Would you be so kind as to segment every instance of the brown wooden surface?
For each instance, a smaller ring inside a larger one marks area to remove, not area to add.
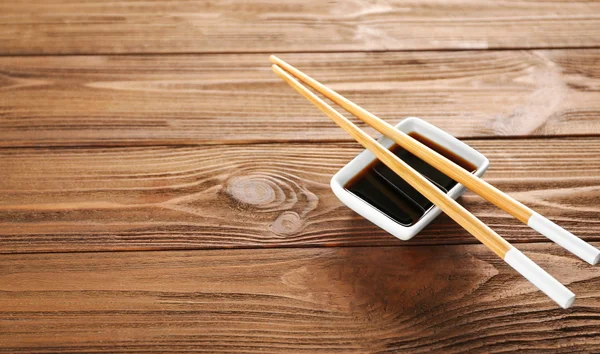
[[[267,55],[240,55],[12,57],[0,58],[0,80],[2,111],[0,118],[0,146],[34,146],[129,145],[239,143],[262,141],[332,141],[349,140],[348,135],[274,75],[269,68]],[[419,116],[459,137],[554,135],[584,135],[600,133],[600,123],[596,118],[600,111],[600,75],[597,64],[600,60],[600,50],[374,53],[310,54],[284,54],[283,58],[389,122],[397,122],[407,116]]]
[[[486,179],[588,241],[600,246],[600,3],[593,1],[254,1],[37,1],[0,3],[0,351],[7,352],[388,352],[515,352],[600,353],[600,270],[584,263],[473,194],[467,192],[460,202],[576,293],[575,307],[564,311],[443,215],[410,242],[399,241],[350,211],[335,198],[328,185],[330,176],[361,150],[342,131],[271,73],[267,56],[274,53],[393,124],[407,116],[418,116],[464,139],[492,160]]]
[[[594,1],[529,1],[523,0],[498,2],[487,0],[436,1],[430,0],[392,1],[317,1],[295,0],[282,2],[275,0],[192,1],[188,0],[164,1],[144,1],[126,0],[107,3],[102,1],[33,0],[22,2],[3,2],[0,6],[0,17],[3,29],[0,36],[0,52],[13,54],[118,53],[228,52],[319,51],[442,49],[593,47],[600,45],[600,4]]]
[[[329,189],[330,177],[361,150],[357,143],[334,144],[260,144],[227,146],[103,148],[0,149],[0,159],[6,168],[0,172],[3,188],[0,192],[0,252],[119,250],[284,246],[399,245],[404,244],[346,208]],[[600,154],[600,139],[594,138],[572,138],[469,140],[469,144],[486,155],[492,161],[486,179],[514,197],[586,239],[600,241],[598,213]],[[464,206],[511,242],[541,241],[545,238],[474,194],[468,193],[461,199]],[[476,243],[475,239],[443,215],[409,244]]]
[[[592,352],[600,346],[599,272],[547,243],[520,248],[579,295],[578,302],[572,309],[562,310],[481,245],[455,246],[197,251],[4,255],[0,260],[1,274],[0,315],[7,324],[0,333],[0,340],[5,350],[13,352],[43,349],[50,352],[73,351],[160,351],[253,352],[275,351],[288,352],[367,352],[380,351],[403,352],[495,352],[552,349],[557,352]]]

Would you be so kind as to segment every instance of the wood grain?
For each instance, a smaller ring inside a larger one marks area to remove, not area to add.
[[[130,56],[28,57],[0,58],[0,146],[45,146],[193,144],[289,141],[337,141],[349,139],[348,135],[271,73],[267,55],[191,55],[187,56]],[[290,54],[282,57],[335,90],[389,122],[394,123],[407,116],[419,116],[459,137],[600,134],[600,71],[596,70],[600,57],[600,50],[559,51],[525,52],[465,52]]]
[[[295,0],[282,2],[274,0],[192,1],[188,0],[164,1],[121,0],[112,2],[51,0],[34,0],[25,2],[1,2],[0,7],[1,30],[0,35],[0,52],[7,54],[173,53],[307,51],[367,51],[388,50],[588,47],[600,46],[600,5],[593,1],[505,1],[500,4],[494,1],[466,0],[447,2],[428,0],[398,1],[311,1]]]
[[[562,310],[483,246],[302,249],[50,254],[46,255],[3,255],[0,259],[0,349],[11,352],[129,352],[154,351],[265,352],[403,352],[485,353],[543,349],[563,353],[600,351],[600,272],[547,244],[519,246],[535,261],[579,295],[573,309]]]
[[[226,1],[156,0],[78,1],[36,0],[0,2],[0,352],[279,352],[398,353],[600,352],[600,273],[470,192],[460,202],[578,295],[575,306],[565,312],[444,215],[411,241],[400,242],[343,206],[329,189],[330,176],[360,151],[347,135],[269,72],[268,54],[276,54],[391,123],[416,115],[464,139],[488,156],[492,163],[486,179],[596,246],[600,246],[600,69],[600,1],[388,0],[315,1],[235,0]]]
[[[360,151],[357,143],[333,144],[254,144],[222,146],[107,148],[0,149],[0,247],[0,252],[35,252],[244,247],[282,247],[358,245],[396,245],[405,244],[377,228],[342,205],[330,190],[329,181],[332,175]],[[598,229],[600,214],[597,201],[600,196],[600,140],[596,138],[549,138],[543,139],[470,140],[469,144],[490,158],[491,166],[485,177],[487,181],[586,240],[599,241]],[[545,241],[543,237],[471,192],[462,197],[462,204],[510,242]],[[478,242],[446,217],[442,216],[408,244],[436,244],[473,243]]]

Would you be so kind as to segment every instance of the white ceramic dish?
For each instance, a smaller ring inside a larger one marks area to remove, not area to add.
[[[401,240],[407,240],[413,237],[440,214],[441,210],[435,206],[429,209],[417,222],[410,226],[401,225],[362,199],[345,189],[344,185],[352,178],[377,158],[369,151],[365,150],[356,157],[333,176],[330,184],[334,193],[345,205],[373,223]],[[478,169],[473,173],[480,178],[489,167],[489,160],[482,154],[456,138],[442,130],[418,118],[410,117],[402,120],[395,128],[406,133],[415,132],[429,139],[475,165]],[[461,184],[457,184],[447,193],[451,198],[456,199],[464,193],[465,189]],[[388,149],[394,144],[392,140],[384,137],[377,140]]]

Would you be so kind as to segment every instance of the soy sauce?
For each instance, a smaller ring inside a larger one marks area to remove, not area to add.
[[[364,169],[345,185],[345,189],[367,202],[403,226],[410,226],[417,222],[433,205],[428,200],[385,165],[378,160],[376,160]],[[397,145],[393,145],[389,150],[446,193],[458,183],[406,150]],[[434,150],[471,173],[476,170],[476,166],[438,144],[415,132],[408,133],[408,135]]]

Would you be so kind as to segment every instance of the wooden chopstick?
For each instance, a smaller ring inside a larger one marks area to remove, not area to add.
[[[457,165],[450,160],[404,133],[396,129],[391,125],[300,71],[291,65],[275,56],[271,56],[269,61],[279,66],[316,91],[322,94],[358,118],[395,142],[402,147],[456,181],[540,233],[584,260],[593,265],[597,264],[600,259],[600,250],[579,238],[488,183]]]
[[[463,207],[436,187],[416,171],[335,110],[277,65],[272,65],[273,71],[297,91],[316,106],[347,132],[358,142],[375,154],[376,157],[461,226],[545,293],[562,307],[567,308],[573,303],[575,295],[550,275],[524,255]]]

